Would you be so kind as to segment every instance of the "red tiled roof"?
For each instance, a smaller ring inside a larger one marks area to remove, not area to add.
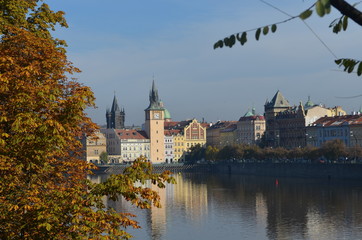
[[[313,126],[320,125],[327,127],[330,126],[339,126],[345,124],[351,125],[356,124],[362,124],[362,116],[360,115],[346,115],[342,116],[326,117],[322,117],[317,120],[312,124]]]
[[[148,139],[147,135],[145,131],[139,131],[132,129],[115,129],[116,134],[117,134],[120,139]]]
[[[208,128],[211,129],[224,129],[230,126],[231,125],[235,124],[238,122],[236,121],[218,121],[218,122],[214,124],[210,127]]]
[[[182,130],[177,129],[173,129],[171,130],[164,130],[164,135],[167,136],[176,135],[182,132],[180,131]]]
[[[221,132],[231,132],[237,129],[237,125],[238,124],[234,123],[232,124],[231,124],[224,128],[219,131]]]
[[[239,121],[244,121],[259,120],[265,120],[264,116],[258,115],[253,116],[241,117],[240,117]]]

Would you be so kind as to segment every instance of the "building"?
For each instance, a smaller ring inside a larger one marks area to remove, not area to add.
[[[174,146],[174,135],[173,135],[171,130],[167,130],[163,131],[165,132],[164,142],[165,148],[165,162],[167,163],[171,163],[175,161]]]
[[[266,146],[272,147],[276,147],[279,146],[279,136],[280,138],[279,127],[278,123],[276,120],[276,116],[281,112],[283,112],[289,109],[291,109],[291,107],[288,100],[284,98],[284,97],[280,91],[278,90],[276,94],[274,96],[271,101],[267,100],[264,106],[265,113],[264,114],[265,119],[266,123],[265,136],[265,142]]]
[[[150,141],[150,159],[152,163],[160,163],[164,162],[165,158],[164,131],[164,109],[162,105],[158,95],[158,91],[155,85],[154,81],[153,81],[151,90],[149,96],[149,101],[150,101],[149,105],[145,110],[145,131]]]
[[[172,129],[172,134],[174,142],[174,161],[177,162],[181,162],[185,161],[187,150],[185,146],[186,146],[184,136],[182,129],[174,129],[173,131]],[[168,131],[170,131],[169,129]]]
[[[131,162],[138,158],[138,157],[143,156],[149,159],[150,157],[150,141],[144,131],[140,131],[133,129],[100,129],[105,135],[107,139],[107,151],[109,155],[110,161],[117,163]]]
[[[301,102],[298,107],[292,107],[287,110],[280,112],[276,115],[275,119],[278,129],[278,133],[277,138],[278,142],[278,146],[290,149],[300,147],[305,147],[306,143],[305,115],[304,107]]]
[[[358,114],[359,115],[349,115],[329,117],[323,117],[311,124],[306,128],[307,140],[307,144],[311,146],[320,147],[327,141],[339,139],[348,147],[358,146],[362,146],[362,116]]]
[[[230,142],[234,143],[235,141],[235,133],[237,121],[219,121],[207,128],[206,132],[207,144],[207,145],[212,146],[219,148],[221,148],[226,145]]]
[[[329,117],[336,116],[341,116],[346,115],[346,113],[340,106],[336,106],[332,108],[327,108],[321,104],[318,105],[313,103],[308,96],[308,100],[304,106],[305,112],[305,126],[309,126],[310,125],[319,119],[319,118],[327,116]]]
[[[175,121],[165,122],[164,127],[166,134],[172,136],[173,140],[173,146],[174,158],[172,162],[177,162],[186,161],[188,153],[193,146],[199,145],[203,148],[206,144],[206,129],[209,125],[206,123],[200,123],[195,119],[191,119],[193,120],[189,120],[177,122]]]
[[[265,132],[265,120],[264,116],[258,115],[256,114],[255,109],[253,107],[252,111],[248,111],[244,116],[240,118],[236,125],[237,126],[236,131],[236,143],[239,144],[245,144],[249,145],[258,144],[261,140],[261,139]]]
[[[125,113],[124,109],[121,110],[118,105],[118,103],[115,95],[114,97],[111,110],[107,109],[106,113],[106,117],[107,127],[109,129],[113,128],[114,129],[123,129],[125,126]]]
[[[107,143],[105,135],[98,131],[99,132],[95,132],[93,136],[91,136],[83,138],[82,143],[83,141],[83,147],[85,151],[85,159],[87,162],[96,163],[101,163],[100,156],[103,152],[107,153]]]
[[[267,102],[265,106],[266,134],[266,146],[275,147],[293,148],[306,146],[307,141],[313,141],[315,138],[315,132],[311,130],[308,134],[306,131],[306,127],[320,118],[326,116],[341,116],[347,114],[341,107],[327,108],[322,105],[316,105],[311,102],[310,97],[303,107],[302,102],[297,106],[291,106],[281,93],[278,91],[271,102]]]
[[[222,129],[220,129],[220,135],[219,137],[220,143],[219,147],[223,147],[233,145],[237,143],[237,126],[236,122],[233,121],[233,123]]]

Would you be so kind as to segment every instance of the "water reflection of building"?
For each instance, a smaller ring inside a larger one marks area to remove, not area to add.
[[[186,216],[190,217],[192,221],[201,219],[203,215],[207,214],[208,207],[207,190],[207,185],[199,183],[197,184],[193,181],[185,178],[181,175],[176,175],[175,178],[177,183],[174,187],[174,204],[183,208]]]
[[[255,204],[256,222],[257,224],[260,228],[265,229],[267,225],[266,219],[267,219],[268,212],[266,200],[263,195],[259,192],[257,192],[255,196]]]
[[[166,228],[166,223],[167,219],[166,214],[166,189],[164,188],[160,188],[154,185],[151,185],[150,188],[158,193],[160,197],[160,200],[161,208],[158,208],[154,206],[152,206],[150,210],[147,215],[148,215],[150,228],[153,239],[161,239],[165,232]]]

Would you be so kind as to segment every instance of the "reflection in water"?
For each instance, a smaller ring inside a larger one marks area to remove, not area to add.
[[[359,239],[362,235],[362,183],[344,182],[338,182],[316,179],[298,179],[284,178],[278,179],[267,177],[201,174],[175,174],[177,185],[167,185],[166,189],[157,189],[161,197],[162,209],[138,210],[122,199],[117,202],[107,201],[107,205],[119,211],[135,213],[139,222],[143,229],[139,230],[128,230],[134,235],[136,240],[223,239]],[[100,177],[96,178],[92,177],[92,181],[103,181]]]

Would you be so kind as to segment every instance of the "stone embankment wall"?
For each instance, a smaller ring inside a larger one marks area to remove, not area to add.
[[[213,169],[214,172],[234,174],[239,174],[252,175],[263,176],[296,177],[321,178],[334,179],[332,178],[341,179],[349,179],[362,180],[362,164],[319,164],[297,163],[228,163],[224,164],[217,164]]]
[[[251,175],[262,176],[285,177],[300,177],[315,178],[338,179],[349,179],[362,180],[362,164],[319,164],[297,163],[220,163],[218,164],[197,164],[193,165],[171,164],[161,164],[153,165],[154,172],[159,173],[168,170],[174,173],[183,172],[202,172],[223,173],[232,174]],[[94,171],[97,174],[121,174],[127,165],[114,165],[112,166],[100,166],[99,169]]]
[[[171,173],[186,172],[211,172],[213,166],[208,164],[160,164],[156,164],[154,165],[153,166],[153,172],[158,173],[160,173],[166,170],[173,172]],[[128,165],[112,165],[108,166],[98,166],[98,169],[93,171],[96,174],[121,174],[127,166]]]

